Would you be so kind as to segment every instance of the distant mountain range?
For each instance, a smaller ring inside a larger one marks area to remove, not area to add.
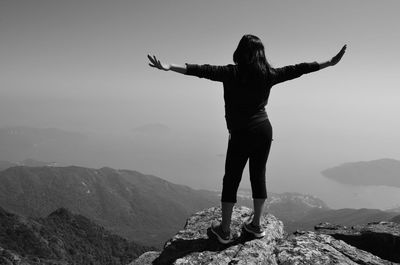
[[[43,167],[35,167],[17,166],[3,170],[0,174],[0,206],[9,211],[26,216],[44,217],[62,206],[73,212],[87,217],[114,233],[144,245],[152,245],[160,248],[167,239],[182,228],[187,217],[195,212],[211,206],[218,206],[220,202],[220,193],[215,191],[195,190],[186,186],[174,184],[157,177],[130,170],[118,170],[110,168],[94,169],[74,166],[64,167],[47,166]],[[321,200],[314,196],[295,193],[268,193],[267,211],[275,215],[284,222],[285,229],[288,233],[298,230],[312,230],[316,224],[327,221],[338,224],[347,225],[363,224],[369,222],[387,220],[399,215],[398,212],[373,209],[343,209],[335,210],[331,209]],[[240,190],[238,194],[238,205],[252,207],[251,190]]]
[[[0,161],[0,171],[4,170],[11,167],[17,166],[17,164],[11,162],[5,161]]]
[[[400,214],[400,207],[396,206],[398,207],[394,207],[387,210],[387,211],[396,212]]]
[[[28,157],[32,157],[36,154],[44,155],[49,157],[54,152],[51,150],[62,150],[66,148],[74,147],[78,146],[87,141],[88,137],[83,134],[75,132],[70,132],[54,128],[43,128],[21,127],[7,127],[3,128],[0,128],[0,160],[6,160],[19,161]]]
[[[160,246],[172,235],[183,226],[187,217],[195,211],[215,205],[218,200],[217,194],[212,192],[194,190],[188,187],[171,183],[156,177],[129,170],[117,170],[109,168],[93,169],[73,166],[67,167],[32,167],[16,166],[0,172],[0,206],[9,211],[23,215],[37,217],[44,217],[60,207],[68,208],[75,213],[81,214],[91,219],[115,233],[143,244]]]
[[[45,218],[28,218],[12,214],[6,211],[0,207],[0,264],[46,264],[50,265],[75,264],[124,265],[129,263],[143,253],[153,249],[148,247],[144,247],[118,236],[112,234],[83,216],[73,214],[67,210],[62,208],[55,211]]]
[[[347,163],[331,168],[325,170],[320,172],[325,176],[341,183],[359,186],[380,185],[395,187],[400,187],[400,161],[392,159],[380,159],[378,160],[368,161]]]
[[[60,163],[54,162],[45,162],[32,159],[25,159],[19,162],[16,162],[0,161],[0,171],[4,170],[11,167],[18,166],[36,167],[51,166],[60,166]]]
[[[397,213],[384,211],[377,209],[351,209],[345,208],[343,209],[331,210],[321,209],[313,209],[305,215],[297,220],[295,219],[291,222],[287,220],[285,224],[288,228],[288,231],[293,230],[312,230],[316,224],[327,222],[347,226],[351,226],[365,224],[372,222],[388,221],[399,214]]]
[[[389,220],[396,223],[399,223],[400,225],[400,215],[398,215],[394,217]]]
[[[331,209],[321,200],[315,196],[296,193],[281,193],[283,194],[270,193],[267,205],[267,211],[271,213],[283,221],[285,230],[287,233],[291,233],[297,230],[304,230],[306,231],[313,230],[314,226],[322,222],[328,222],[348,226],[378,221],[386,221],[400,214],[393,211],[384,211],[377,209]],[[244,192],[242,191],[240,198],[239,203],[248,207],[252,207],[251,195],[250,191]]]

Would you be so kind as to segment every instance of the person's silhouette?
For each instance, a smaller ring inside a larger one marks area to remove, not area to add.
[[[261,226],[261,218],[263,214],[265,200],[267,196],[265,170],[272,139],[272,128],[265,110],[271,87],[279,83],[299,77],[304,74],[316,71],[337,64],[345,53],[346,45],[333,57],[329,60],[324,62],[301,63],[280,68],[272,68],[265,56],[264,46],[259,38],[253,35],[244,35],[240,41],[233,55],[234,64],[221,66],[188,64],[180,65],[163,63],[154,56],[148,56],[150,66],[161,70],[178,72],[182,74],[191,75],[216,81],[222,82],[224,89],[225,113],[226,121],[229,134],[229,139],[226,157],[221,200],[222,221],[219,225],[211,224],[211,230],[222,244],[226,244],[232,241],[230,226],[233,207],[236,202],[237,191],[241,180],[243,169],[249,159],[249,166],[254,212],[252,220],[244,223],[243,228],[256,237],[263,237],[265,233]]]

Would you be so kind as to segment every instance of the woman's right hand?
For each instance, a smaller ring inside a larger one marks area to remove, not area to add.
[[[153,54],[153,56],[147,55],[147,56],[149,60],[150,61],[149,66],[162,70],[167,71],[169,71],[171,67],[169,64],[163,63],[157,59]]]
[[[332,66],[337,64],[340,61],[344,54],[346,50],[347,46],[348,45],[344,45],[337,55],[334,56],[330,61],[330,63]]]

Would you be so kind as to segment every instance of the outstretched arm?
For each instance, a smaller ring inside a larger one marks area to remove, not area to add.
[[[340,51],[333,57],[329,61],[322,62],[302,63],[294,65],[290,65],[283,67],[275,69],[275,77],[272,84],[277,84],[285,81],[297,78],[305,74],[317,71],[330,66],[336,65],[340,61],[344,54],[346,49],[346,45],[344,45]]]
[[[167,71],[172,71],[183,74],[186,74],[186,65],[182,65],[170,64],[164,63],[159,60],[153,55],[154,56],[147,55],[147,56],[149,60],[150,61],[149,66],[162,70]]]
[[[147,55],[150,62],[149,65],[150,66],[161,70],[168,71],[170,70],[175,72],[187,75],[196,76],[200,78],[205,78],[210,80],[223,82],[231,77],[232,69],[228,66],[218,66],[206,64],[201,65],[193,64],[187,64],[181,65],[164,63],[159,60],[154,56]]]
[[[333,57],[329,60],[324,62],[319,63],[320,69],[321,69],[325,68],[329,66],[333,66],[337,64],[341,59],[346,51],[347,45],[344,45],[340,51]]]

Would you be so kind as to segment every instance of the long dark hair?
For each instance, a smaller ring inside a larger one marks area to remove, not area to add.
[[[250,34],[245,34],[241,39],[238,46],[233,54],[233,60],[238,66],[240,70],[246,73],[246,76],[259,79],[259,78],[264,79],[267,77],[270,72],[271,67],[266,58],[265,55],[264,45],[258,37]]]

